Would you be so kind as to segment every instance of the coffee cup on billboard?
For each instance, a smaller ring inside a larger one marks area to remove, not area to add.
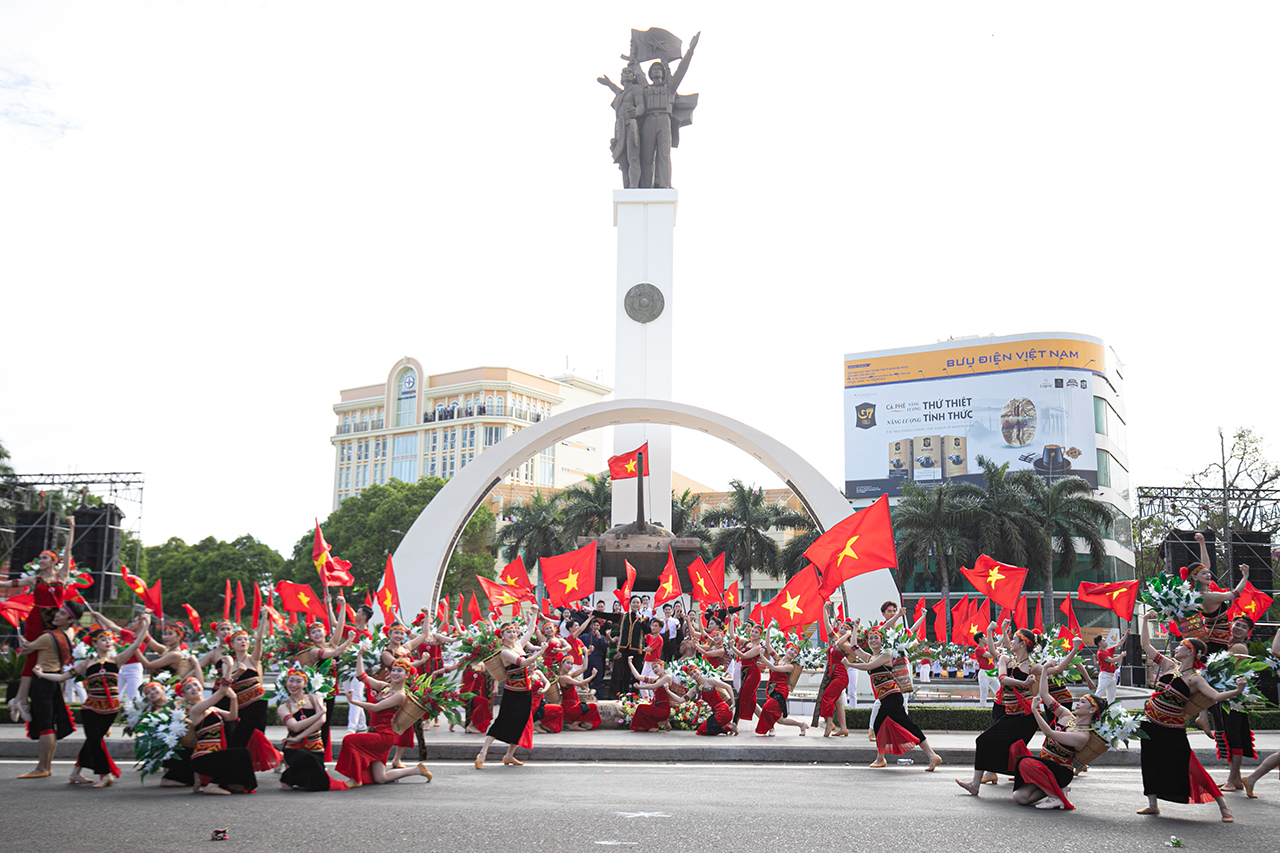
[[[1052,468],[1058,468],[1064,466],[1064,451],[1062,447],[1058,445],[1045,445],[1042,452],[1042,463],[1046,466]]]
[[[958,454],[952,454],[947,457],[950,462],[954,465],[960,465],[964,461],[962,456]]]
[[[930,468],[934,466],[934,459],[930,456],[921,456],[916,458],[916,462],[923,468]]]
[[[904,465],[903,461],[895,458],[890,460],[890,467],[896,469],[901,469]]]

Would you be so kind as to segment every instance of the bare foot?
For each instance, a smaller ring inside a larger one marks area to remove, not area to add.
[[[217,795],[231,795],[230,791],[226,790],[215,784],[211,784],[203,787],[199,792],[204,794]]]
[[[929,763],[929,766],[925,768],[926,772],[933,772],[943,761],[942,756],[935,754]]]
[[[1221,819],[1223,823],[1234,823],[1234,818],[1232,813],[1229,808],[1223,806],[1221,812]]]
[[[114,783],[114,776],[107,776],[102,778],[91,786],[94,788],[104,788],[111,787]]]
[[[999,778],[997,774],[993,773],[985,773],[981,779],[979,784],[998,784]]]
[[[394,769],[404,769],[406,765],[399,759],[393,760],[392,767]]]
[[[189,783],[184,783],[174,780],[163,779],[159,782],[160,787],[190,787]]]
[[[960,779],[955,779],[955,782],[973,796],[978,796],[979,792],[979,786],[972,783],[963,781]]]
[[[92,780],[85,777],[77,771],[72,773],[69,778],[69,783],[74,784],[88,784],[92,783]]]
[[[1159,815],[1160,811],[1159,808],[1149,806],[1137,811],[1136,814],[1143,815]]]
[[[281,782],[280,785],[281,790],[293,790],[293,786],[286,783]]]
[[[428,783],[432,780],[432,774],[428,768],[422,763],[417,763],[417,769],[420,775],[424,777]]]
[[[887,766],[887,763],[883,756],[879,756],[875,761],[868,765],[869,767],[874,768],[882,768]]]
[[[1248,798],[1257,798],[1253,791],[1253,784],[1249,778],[1245,778],[1243,781],[1243,786]]]
[[[809,726],[808,724],[801,722],[799,727],[800,729],[799,736],[805,736]]]
[[[523,766],[524,762],[521,761],[513,757],[504,756],[501,762],[505,765],[519,766]]]

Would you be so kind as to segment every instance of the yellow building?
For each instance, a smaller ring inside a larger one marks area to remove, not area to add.
[[[429,475],[448,479],[486,449],[507,436],[556,413],[603,400],[613,389],[572,374],[548,378],[505,367],[480,367],[428,376],[418,360],[405,356],[392,367],[384,383],[343,390],[333,409],[338,421],[331,441],[335,449],[334,507],[372,484],[384,484],[392,478],[411,483]],[[596,429],[546,448],[502,481],[507,486],[561,489],[605,468],[602,431]]]

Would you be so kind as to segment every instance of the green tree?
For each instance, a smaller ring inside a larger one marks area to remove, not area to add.
[[[561,495],[562,508],[561,515],[564,537],[571,543],[575,543],[578,537],[597,537],[611,526],[612,508],[611,481],[607,472],[600,475],[588,474],[584,480],[566,489]]]
[[[1028,497],[1026,510],[1040,532],[1039,536],[1029,537],[1029,561],[1025,564],[1043,583],[1042,603],[1046,632],[1057,619],[1057,611],[1054,605],[1054,576],[1068,576],[1076,563],[1076,538],[1083,540],[1089,553],[1091,568],[1096,571],[1105,564],[1104,528],[1112,517],[1111,506],[1093,497],[1093,487],[1080,477],[1063,477],[1049,485],[1033,470],[1018,471],[1011,478]]]
[[[505,559],[512,560],[517,555],[521,557],[528,572],[541,557],[558,555],[572,549],[564,534],[560,495],[544,496],[541,491],[535,491],[530,500],[512,504],[508,510],[512,520],[499,530],[497,538]]]
[[[929,490],[907,481],[903,486],[903,499],[891,510],[898,560],[897,580],[900,587],[905,586],[917,564],[923,564],[925,575],[939,584],[943,600],[946,637],[951,635],[949,600],[951,585],[959,579],[958,567],[973,554],[973,543],[965,531],[974,524],[976,511],[973,501],[959,498],[955,483],[948,482]]]
[[[1009,462],[999,465],[980,455],[975,458],[983,472],[983,484],[952,483],[957,500],[969,504],[973,512],[967,515],[968,523],[964,532],[978,550],[1007,565],[1026,566],[1031,554],[1048,541],[1047,535],[1037,523],[1027,507],[1030,497],[1022,482],[1009,472]]]
[[[1188,477],[1188,485],[1206,489],[1227,489],[1231,528],[1235,530],[1248,530],[1274,534],[1280,527],[1280,518],[1270,511],[1272,507],[1269,493],[1280,485],[1280,466],[1268,459],[1264,439],[1249,428],[1241,427],[1235,431],[1229,448],[1223,447],[1222,458]],[[1197,530],[1224,530],[1223,504],[1214,500],[1190,506],[1182,507],[1187,526]]]
[[[702,522],[713,529],[713,550],[725,554],[727,563],[736,571],[742,581],[741,602],[751,602],[751,575],[754,570],[773,578],[781,577],[778,543],[769,535],[769,530],[775,528],[794,528],[803,523],[799,515],[784,506],[766,503],[763,488],[745,486],[739,479],[731,480],[727,504],[702,513]]]
[[[161,579],[163,598],[166,614],[185,618],[181,604],[188,603],[207,620],[221,617],[225,584],[229,578],[234,589],[236,581],[241,582],[246,598],[246,608],[241,617],[248,623],[252,606],[252,588],[255,583],[265,588],[281,570],[284,560],[277,552],[250,536],[246,535],[227,543],[210,536],[193,545],[188,545],[177,536],[160,545],[144,548],[151,582]]]
[[[488,507],[481,505],[469,520],[449,561],[441,587],[442,595],[449,595],[455,611],[459,595],[476,594],[479,602],[484,602],[484,597],[475,576],[482,575],[489,579],[496,579],[495,560],[492,546],[495,519]],[[482,612],[486,607],[480,603]]]
[[[782,575],[789,580],[810,562],[803,554],[821,535],[821,531],[808,513],[802,510],[795,514],[799,517],[793,527],[795,533],[780,550],[779,557]]]
[[[701,523],[697,516],[697,509],[704,496],[692,493],[690,489],[686,489],[679,497],[672,493],[671,533],[678,538],[696,538],[700,541],[699,554],[705,562],[713,558],[711,546],[712,532]]]

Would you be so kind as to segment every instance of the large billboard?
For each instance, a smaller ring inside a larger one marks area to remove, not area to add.
[[[1105,375],[1105,350],[1100,340],[1028,336],[845,356],[845,420],[846,496],[854,500],[875,498],[881,494],[901,495],[903,482],[912,481],[928,487],[949,480],[983,482],[977,456],[1018,469],[1035,470],[1044,477],[1079,476],[1097,487],[1093,385],[1098,375]]]

